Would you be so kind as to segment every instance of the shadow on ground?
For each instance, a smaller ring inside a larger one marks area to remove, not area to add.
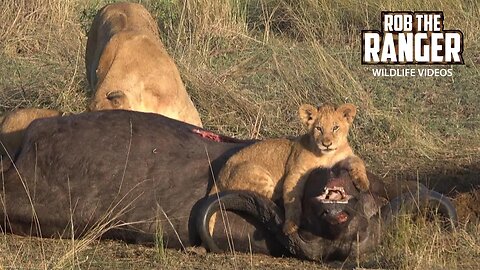
[[[477,223],[480,222],[480,163],[466,163],[461,161],[457,162],[453,161],[444,161],[432,165],[429,170],[423,169],[414,172],[410,171],[397,173],[396,179],[418,180],[429,188],[446,195],[450,197],[456,205],[460,222],[468,222],[468,221]]]

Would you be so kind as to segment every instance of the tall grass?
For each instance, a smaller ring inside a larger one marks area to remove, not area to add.
[[[389,269],[393,268],[400,269],[476,269],[480,263],[477,258],[480,254],[480,247],[478,244],[480,226],[471,224],[467,226],[463,224],[452,233],[445,233],[439,223],[433,224],[425,219],[414,219],[408,216],[401,216],[396,221],[396,226],[390,230],[382,244],[372,256],[372,260],[370,264]]]
[[[163,42],[179,67],[181,75],[207,128],[240,138],[288,136],[303,132],[295,113],[301,103],[352,102],[360,108],[349,138],[357,152],[367,160],[368,167],[382,174],[394,174],[399,171],[429,171],[431,167],[454,162],[457,166],[477,164],[480,145],[480,97],[478,93],[480,56],[480,2],[473,0],[407,1],[345,0],[332,1],[320,0],[228,0],[224,1],[202,0],[140,0],[157,19]],[[47,107],[69,112],[84,112],[89,95],[85,81],[84,54],[87,33],[95,12],[110,0],[5,0],[0,5],[0,111],[26,107]],[[380,28],[380,13],[384,10],[444,10],[446,29],[461,29],[465,37],[465,66],[454,67],[454,76],[445,78],[373,78],[368,68],[360,65],[360,30]],[[478,250],[478,239],[470,235],[478,232],[476,225],[464,227],[464,232],[457,232],[456,250],[438,249],[430,257],[428,245],[446,244],[451,238],[437,231],[425,233],[432,227],[418,228],[408,223],[401,227],[381,251],[386,258],[384,266],[388,268],[461,267],[461,257],[471,258]],[[441,261],[440,257],[456,252],[462,256],[450,256],[451,262]],[[420,241],[431,234],[438,242]],[[7,265],[18,260],[18,255],[0,264]],[[84,251],[93,241],[80,245]],[[71,258],[61,257],[61,266]],[[7,248],[8,252],[15,253],[15,248]],[[71,250],[68,244],[65,254]]]

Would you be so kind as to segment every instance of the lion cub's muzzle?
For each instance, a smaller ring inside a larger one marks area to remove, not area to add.
[[[321,152],[325,154],[328,153],[333,153],[337,148],[334,146],[332,142],[319,142],[321,143],[317,143],[317,145]]]

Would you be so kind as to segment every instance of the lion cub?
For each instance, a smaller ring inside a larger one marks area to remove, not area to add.
[[[348,169],[356,187],[363,192],[369,189],[369,184],[364,163],[361,159],[354,154],[347,140],[348,131],[356,114],[356,107],[351,104],[344,104],[336,109],[330,105],[324,105],[319,108],[306,104],[299,107],[299,115],[301,120],[308,128],[308,133],[294,139],[268,139],[254,144],[241,150],[230,158],[220,171],[216,187],[212,189],[211,194],[224,190],[245,190],[257,192],[273,200],[283,199],[285,211],[285,223],[283,229],[284,233],[291,234],[297,230],[300,222],[302,207],[301,202],[305,181],[312,170],[319,167],[328,168],[341,161],[343,167]]]

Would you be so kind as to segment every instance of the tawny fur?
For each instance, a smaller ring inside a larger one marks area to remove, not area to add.
[[[257,192],[273,200],[283,199],[286,220],[283,228],[286,235],[295,232],[298,228],[301,216],[301,201],[305,182],[312,170],[320,167],[329,168],[341,161],[343,167],[347,168],[357,188],[363,191],[368,190],[369,184],[364,163],[361,159],[354,154],[347,140],[348,131],[356,113],[356,107],[351,104],[345,104],[336,109],[328,104],[318,108],[305,104],[300,107],[299,116],[308,129],[307,133],[295,139],[268,139],[254,144],[240,151],[229,159],[220,172],[216,186],[212,189],[211,194],[224,190],[245,190]],[[212,230],[215,219],[212,217],[210,229]]]
[[[198,113],[185,88],[176,65],[165,49],[160,39],[156,23],[146,9],[141,4],[127,3],[118,3],[105,6],[97,14],[88,35],[86,54],[87,77],[90,87],[95,93],[90,106],[90,110],[121,109],[156,113],[201,127],[202,123]]]
[[[3,146],[0,145],[0,154],[5,158],[12,157],[16,154],[20,147],[23,141],[25,130],[30,124],[32,122],[37,119],[58,116],[62,115],[63,113],[55,110],[45,109],[29,108],[27,109],[19,109],[5,114],[2,121],[0,121],[0,140]]]

